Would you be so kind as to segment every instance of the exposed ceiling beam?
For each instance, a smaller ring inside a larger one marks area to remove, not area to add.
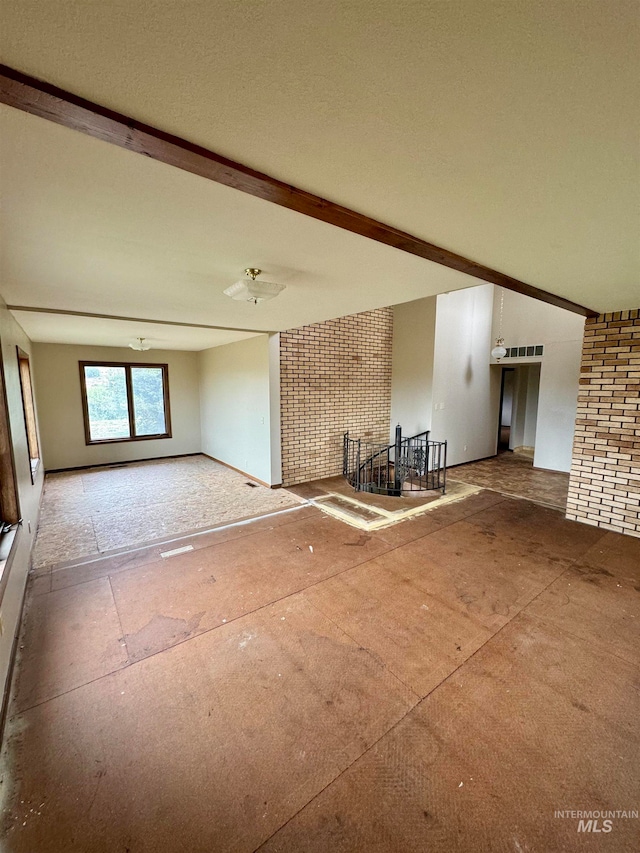
[[[142,123],[4,65],[0,65],[0,102],[102,140],[271,202],[403,251],[456,270],[485,281],[588,317],[596,316],[597,312],[559,296],[538,288],[347,208],[312,194],[226,158],[198,145]]]
[[[8,310],[16,312],[27,312],[102,319],[114,320],[139,323],[196,328],[224,331],[239,332],[250,334],[271,334],[271,330],[261,330],[204,324],[178,321],[160,320],[148,318],[130,317],[78,311],[40,307],[6,305]]]

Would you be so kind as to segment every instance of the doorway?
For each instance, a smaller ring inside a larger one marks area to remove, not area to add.
[[[540,363],[531,363],[502,368],[500,402],[498,425],[497,455],[510,451],[533,458],[535,447],[540,376]]]
[[[566,508],[569,477],[567,473],[546,470],[534,467],[534,459],[536,451],[538,405],[540,391],[541,363],[533,361],[506,366],[496,365],[493,369],[493,379],[495,423],[498,434],[496,455],[457,466],[449,471],[447,479],[449,483],[454,481],[478,486],[507,495],[537,502],[560,509]]]
[[[515,380],[515,368],[503,368],[501,379],[500,404],[498,423],[498,431],[497,454],[505,453],[512,450],[511,441],[511,430],[513,411],[514,392]]]

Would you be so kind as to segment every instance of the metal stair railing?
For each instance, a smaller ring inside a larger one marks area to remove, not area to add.
[[[397,426],[394,443],[388,445],[350,438],[348,430],[343,437],[343,475],[356,490],[396,496],[413,491],[424,491],[441,490],[444,495],[446,488],[446,460],[447,442],[437,442],[429,439],[429,430],[403,439],[400,425]]]

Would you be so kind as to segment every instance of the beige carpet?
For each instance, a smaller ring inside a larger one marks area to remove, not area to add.
[[[101,468],[47,475],[33,560],[35,569],[201,529],[298,505],[305,501],[285,489],[270,489],[203,456],[196,456],[129,464],[113,468]]]

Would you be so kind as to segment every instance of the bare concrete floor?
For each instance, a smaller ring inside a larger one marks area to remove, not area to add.
[[[448,482],[458,481],[494,490],[509,496],[521,497],[550,506],[565,510],[569,484],[569,474],[534,468],[532,458],[526,455],[507,451],[494,457],[457,466],[448,470]]]
[[[577,818],[554,817],[556,810],[626,810],[639,808],[640,540],[573,523],[551,508],[486,491],[375,533],[363,534],[310,507],[187,540],[194,550],[162,560],[158,546],[34,577],[30,588],[2,760],[2,850],[11,853],[250,853],[423,853],[427,851],[637,851],[640,820],[615,818],[609,834],[579,834]]]

